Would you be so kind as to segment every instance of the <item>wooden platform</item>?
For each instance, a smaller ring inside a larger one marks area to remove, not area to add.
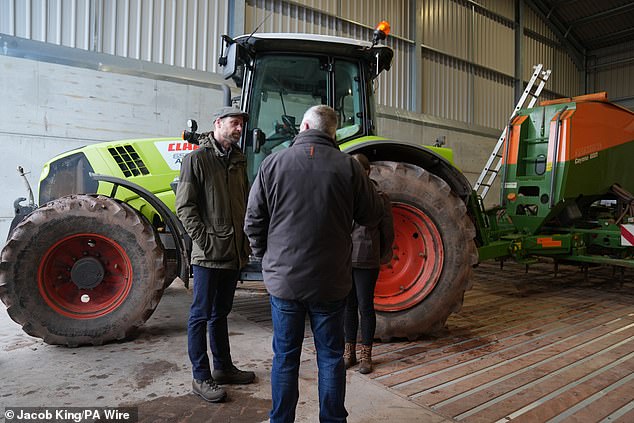
[[[437,337],[410,342],[376,343],[374,350],[375,371],[367,376],[396,392],[457,421],[476,422],[503,422],[511,420],[522,422],[602,422],[634,422],[634,271],[613,274],[611,268],[590,268],[587,273],[574,266],[560,266],[555,278],[553,264],[532,265],[527,272],[524,266],[507,263],[501,271],[498,263],[484,263],[476,269],[473,288],[466,294],[463,309],[448,320],[446,331]],[[261,285],[244,286],[252,295],[237,295],[234,311],[271,329],[269,304]]]

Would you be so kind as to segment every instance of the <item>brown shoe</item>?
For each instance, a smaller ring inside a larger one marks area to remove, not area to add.
[[[360,357],[359,372],[363,374],[367,374],[372,372],[373,368],[371,354],[372,356],[372,345],[361,345],[360,352]]]
[[[344,356],[343,354],[345,367],[347,369],[356,364],[357,363],[356,354],[356,344],[354,343],[350,343],[346,342],[345,344],[344,351]]]

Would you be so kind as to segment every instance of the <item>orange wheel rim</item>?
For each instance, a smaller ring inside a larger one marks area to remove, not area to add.
[[[421,210],[405,203],[393,203],[393,211],[395,238],[393,245],[393,258],[387,265],[382,265],[375,291],[374,305],[376,310],[390,312],[408,309],[416,305],[429,295],[436,285],[441,274],[444,255],[444,251],[441,237],[434,222]]]

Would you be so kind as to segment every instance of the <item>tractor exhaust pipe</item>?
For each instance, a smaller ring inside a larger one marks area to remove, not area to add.
[[[231,91],[228,85],[224,84],[222,84],[223,98],[223,105],[228,107],[232,106],[231,95]]]

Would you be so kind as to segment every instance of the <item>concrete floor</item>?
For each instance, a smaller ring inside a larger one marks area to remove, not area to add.
[[[270,403],[271,332],[269,327],[257,324],[235,312],[230,315],[230,331],[233,359],[239,367],[255,371],[257,379],[255,384],[228,388],[229,400],[222,404],[208,404],[191,393],[191,371],[186,349],[186,323],[191,294],[178,280],[166,290],[156,311],[134,340],[97,347],[69,348],[49,345],[27,335],[10,319],[2,306],[0,313],[0,407],[40,406],[107,407],[138,406],[139,422],[267,422]],[[348,371],[346,404],[349,414],[349,422],[439,422],[450,421],[426,407],[416,403],[375,381],[354,371]],[[297,422],[318,422],[317,377],[314,354],[307,347],[304,351],[300,377],[300,402],[297,412]],[[239,288],[236,297],[255,295],[248,289]]]

